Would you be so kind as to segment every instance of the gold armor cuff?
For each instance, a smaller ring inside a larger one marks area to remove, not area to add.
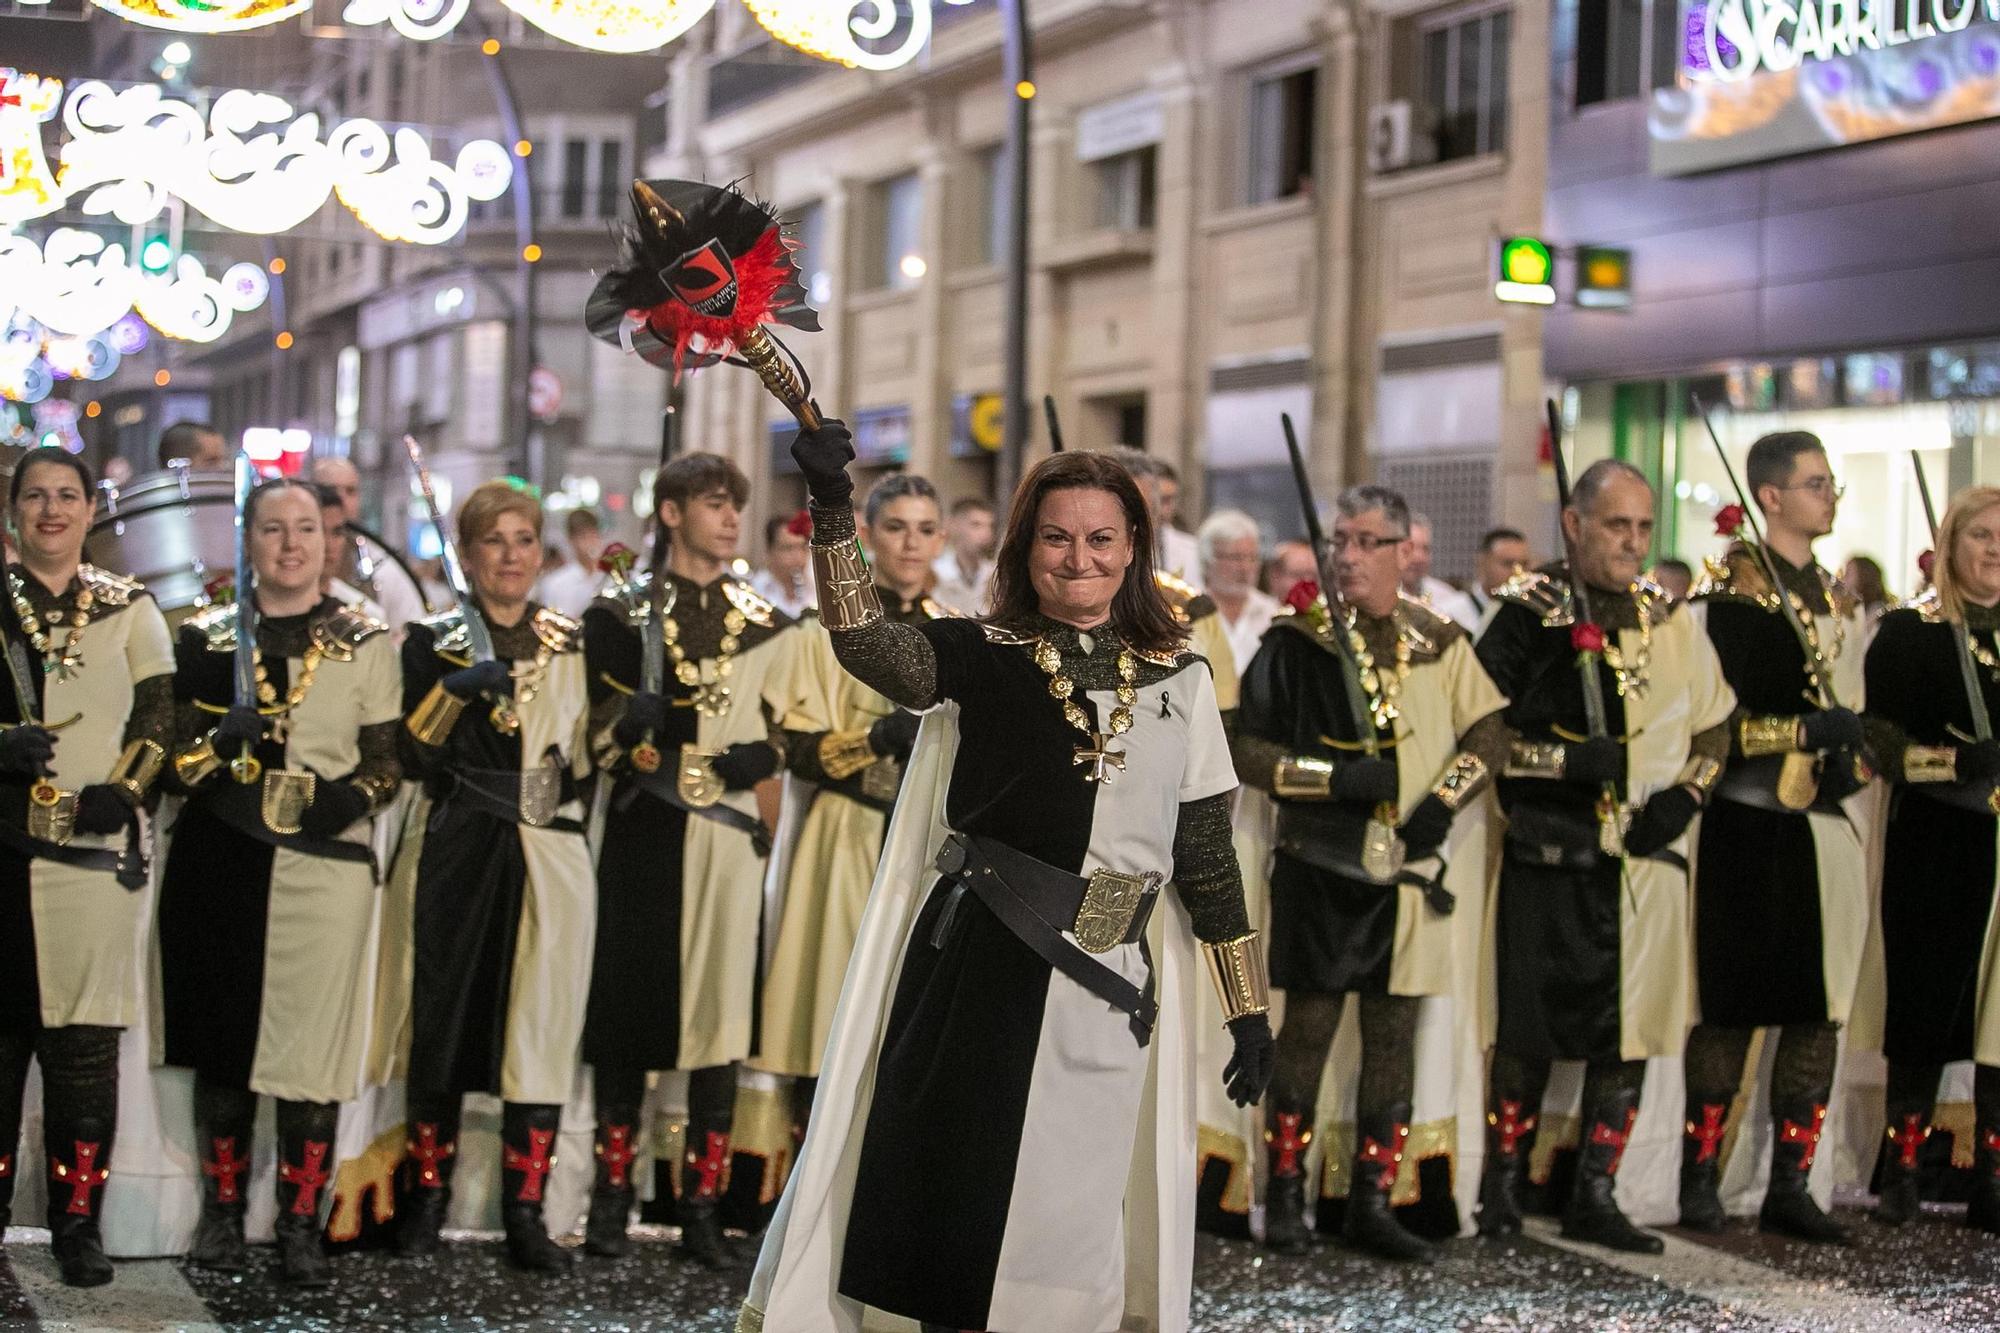
[[[165,760],[165,748],[151,739],[139,739],[128,743],[107,776],[107,782],[122,789],[136,806],[144,802],[148,790],[159,775]]]
[[[1904,750],[1903,765],[1905,781],[1912,784],[1931,783],[1949,783],[1957,781],[1955,747],[1911,745]]]
[[[1259,936],[1255,931],[1230,941],[1201,943],[1201,951],[1217,989],[1226,1023],[1247,1015],[1269,1012],[1269,992],[1264,954],[1259,944]]]
[[[1288,756],[1279,760],[1274,767],[1272,781],[1273,794],[1281,798],[1304,799],[1325,799],[1329,797],[1333,768],[1332,762],[1323,759],[1301,756]]]
[[[1490,771],[1478,755],[1460,752],[1432,791],[1449,810],[1456,812],[1483,790],[1490,780]]]
[[[1750,716],[1743,719],[1739,725],[1739,746],[1744,757],[1758,757],[1791,753],[1798,750],[1798,719],[1794,716]]]
[[[811,545],[810,551],[822,622],[829,631],[846,631],[866,628],[881,620],[883,614],[879,596],[857,540],[851,538],[834,546]]]
[[[820,738],[817,749],[820,764],[828,777],[837,781],[848,778],[872,765],[879,758],[870,748],[867,731],[829,732]]]
[[[395,780],[383,774],[373,774],[365,776],[358,776],[351,779],[352,785],[361,792],[367,801],[370,812],[380,811],[395,797],[399,783]]]
[[[1517,740],[1512,744],[1504,775],[1511,778],[1533,778],[1561,780],[1565,774],[1566,749],[1560,742],[1537,742]]]
[[[214,750],[211,733],[206,733],[179,749],[173,761],[177,779],[185,786],[193,788],[203,783],[223,766]]]
[[[419,743],[435,747],[445,745],[467,702],[452,694],[440,683],[433,685],[431,690],[406,719],[406,728]]]
[[[1691,786],[1699,792],[1704,800],[1712,791],[1723,772],[1723,765],[1714,758],[1699,755],[1690,757],[1677,778],[1677,785]]]

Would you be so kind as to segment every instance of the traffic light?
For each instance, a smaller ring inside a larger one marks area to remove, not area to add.
[[[1515,236],[1503,240],[1499,245],[1495,296],[1503,302],[1548,305],[1554,305],[1553,260],[1550,248],[1543,240],[1529,236]]]
[[[1600,246],[1579,246],[1575,253],[1576,285],[1574,300],[1577,306],[1589,309],[1629,309],[1631,305],[1631,253],[1628,249]]]
[[[140,269],[149,276],[161,276],[167,274],[174,266],[176,255],[167,218],[162,217],[141,225],[137,242],[137,255]]]

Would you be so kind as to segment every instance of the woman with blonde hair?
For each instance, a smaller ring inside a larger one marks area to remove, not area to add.
[[[1888,982],[1884,1050],[1888,1060],[1887,1115],[1876,1217],[1900,1226],[1918,1215],[1918,1152],[1927,1138],[1944,1064],[1971,1058],[1976,1061],[1973,1181],[1967,1225],[2000,1235],[2000,999],[2000,949],[1993,918],[2000,838],[2000,743],[1992,739],[1990,721],[2000,702],[2000,488],[1983,486],[1962,491],[1946,512],[1937,537],[1932,589],[1883,615],[1866,657],[1867,723],[1877,765],[1896,787],[1886,837],[1880,912]]]

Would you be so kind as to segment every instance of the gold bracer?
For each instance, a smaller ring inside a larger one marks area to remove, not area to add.
[[[433,685],[431,690],[406,719],[406,728],[419,743],[435,747],[445,745],[467,702],[453,694],[440,683]]]
[[[818,756],[821,766],[828,776],[836,781],[843,780],[867,769],[878,758],[871,749],[866,730],[856,731],[828,732],[818,743]]]
[[[1272,780],[1273,793],[1278,797],[1298,799],[1326,799],[1330,794],[1333,765],[1329,760],[1304,756],[1286,756],[1275,763]]]
[[[1792,753],[1799,749],[1798,738],[1799,722],[1796,716],[1747,716],[1739,725],[1739,743],[1741,751],[1747,758]]]
[[[1248,1015],[1269,1012],[1269,992],[1264,954],[1256,931],[1235,939],[1222,942],[1202,942],[1201,951],[1217,989],[1226,1022]]]
[[[1483,760],[1476,754],[1460,752],[1432,791],[1450,811],[1457,812],[1489,784],[1491,774]]]
[[[1512,744],[1504,775],[1511,778],[1535,778],[1561,781],[1565,772],[1566,750],[1561,742],[1548,742],[1517,740]]]
[[[363,795],[371,812],[380,811],[395,797],[399,784],[396,780],[382,773],[352,777],[351,782]]]
[[[1903,767],[1905,781],[1912,784],[1935,783],[1949,783],[1957,781],[1956,766],[1956,748],[1949,746],[1910,745],[1904,750]]]
[[[1723,771],[1723,764],[1712,757],[1697,755],[1690,757],[1677,778],[1677,785],[1693,786],[1705,800],[1713,790]]]
[[[189,789],[199,786],[220,769],[223,764],[213,749],[212,734],[205,733],[178,749],[173,761],[177,779]]]
[[[165,748],[151,739],[140,739],[129,742],[107,776],[107,782],[124,790],[135,806],[143,802],[149,789],[161,771],[165,760]]]
[[[866,628],[881,620],[883,615],[880,599],[857,540],[851,538],[834,546],[811,545],[810,551],[822,622],[829,631],[846,631]]]

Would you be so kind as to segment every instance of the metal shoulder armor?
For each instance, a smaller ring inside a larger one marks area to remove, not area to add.
[[[201,633],[208,651],[227,653],[235,650],[238,613],[237,605],[231,601],[214,604],[193,615],[186,623]]]
[[[651,571],[634,567],[623,574],[613,575],[600,590],[597,600],[610,606],[623,614],[627,624],[635,627],[643,625],[647,619],[653,575]],[[675,586],[670,580],[667,586],[668,610],[671,609]]]
[[[470,636],[461,613],[455,606],[422,619],[417,622],[431,633],[433,640],[433,651],[464,655],[470,651]]]
[[[723,591],[727,601],[750,622],[765,628],[774,628],[777,623],[777,609],[775,605],[756,592],[744,581],[731,577],[723,579]]]
[[[341,606],[325,617],[317,620],[311,626],[311,638],[327,658],[338,662],[351,662],[359,645],[368,639],[389,632],[386,625],[353,606]]]
[[[1734,544],[1719,558],[1704,558],[1701,575],[1690,591],[1688,601],[1709,600],[1748,602],[1770,612],[1780,609],[1776,593],[1767,575],[1755,557],[1740,544]]]
[[[96,602],[107,609],[128,606],[133,598],[145,592],[144,585],[138,579],[116,574],[86,563],[79,566],[78,579],[91,593]]]
[[[582,647],[581,625],[579,621],[549,607],[540,607],[531,621],[536,638],[554,653],[566,653],[580,651]]]
[[[1495,590],[1494,596],[1500,601],[1519,606],[1535,614],[1544,627],[1568,626],[1574,623],[1573,593],[1568,582],[1544,571],[1522,571]]]

